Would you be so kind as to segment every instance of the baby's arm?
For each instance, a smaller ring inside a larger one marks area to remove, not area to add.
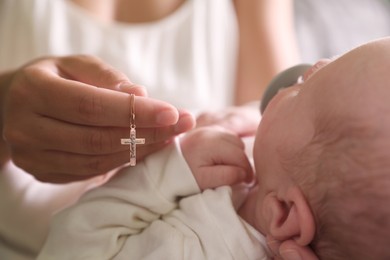
[[[133,168],[124,168],[107,183],[83,196],[77,204],[61,212],[54,217],[49,235],[45,245],[38,259],[111,259],[118,253],[129,236],[140,233],[154,221],[177,207],[178,196],[186,196],[200,192],[198,187],[184,159],[181,155],[177,142],[174,144],[157,153],[150,156]]]
[[[248,182],[253,181],[253,171],[245,152],[244,142],[235,134],[221,127],[214,126],[212,127],[201,127],[193,130],[181,138],[181,147],[183,155],[187,162],[201,190],[209,188],[214,188],[225,185],[232,185],[243,181]]]

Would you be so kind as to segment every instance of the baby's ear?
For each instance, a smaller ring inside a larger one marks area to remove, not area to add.
[[[295,240],[298,245],[305,246],[311,243],[315,234],[315,226],[314,217],[303,193],[298,187],[295,186],[288,189],[284,198],[278,198],[276,193],[269,193],[265,198],[263,206],[263,212],[268,226],[269,234],[266,234],[282,242],[286,240]]]

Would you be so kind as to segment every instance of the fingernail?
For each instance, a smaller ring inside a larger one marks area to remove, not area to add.
[[[117,86],[118,90],[125,92],[129,92],[132,88],[135,85],[132,83],[128,82],[124,81],[126,82],[122,82]]]
[[[195,127],[195,120],[193,116],[189,114],[187,115],[180,117],[174,129],[175,133],[178,134],[185,132]]]
[[[302,260],[302,259],[299,253],[294,250],[288,250],[280,252],[280,255],[284,258],[282,259],[298,260]]]
[[[128,82],[123,82],[118,85],[118,87],[119,91],[124,92],[130,94],[134,94],[140,96],[147,96],[147,92],[145,87]]]
[[[156,118],[156,122],[161,125],[164,126],[172,125],[177,123],[178,119],[178,113],[173,110],[166,110],[157,114]]]

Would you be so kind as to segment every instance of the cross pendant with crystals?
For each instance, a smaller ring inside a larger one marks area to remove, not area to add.
[[[130,129],[130,138],[128,139],[121,139],[121,144],[124,145],[130,145],[130,166],[135,166],[136,164],[136,145],[139,144],[145,144],[145,139],[143,138],[136,138],[136,131],[134,126],[133,125]]]

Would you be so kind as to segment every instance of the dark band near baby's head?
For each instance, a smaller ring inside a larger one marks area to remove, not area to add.
[[[263,114],[267,105],[270,101],[277,93],[281,89],[289,87],[297,83],[299,79],[308,69],[313,66],[309,64],[300,64],[289,68],[281,72],[273,78],[267,87],[261,101],[260,108],[261,114]]]

